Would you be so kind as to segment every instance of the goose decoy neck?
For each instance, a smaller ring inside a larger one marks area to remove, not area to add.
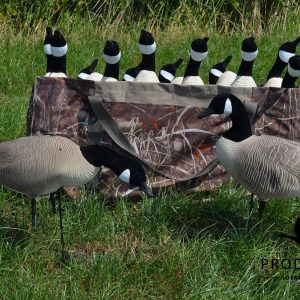
[[[300,55],[296,55],[292,57],[291,57],[288,63],[288,69],[286,72],[282,82],[282,88],[294,88],[297,78],[300,77]]]
[[[231,117],[232,124],[231,128],[223,134],[224,138],[231,140],[235,142],[239,142],[248,138],[252,136],[252,132],[250,123],[247,111],[243,103],[236,97],[230,94],[220,94],[215,96],[208,107],[208,108],[203,111],[197,118],[202,118],[214,114],[224,114]]]
[[[278,54],[275,62],[268,74],[267,79],[268,81],[271,78],[277,77],[281,77],[284,70],[287,64],[288,63],[286,63],[280,59],[279,54]]]
[[[243,39],[241,51],[242,60],[238,71],[237,76],[252,76],[253,65],[258,53],[258,50],[256,45],[254,41],[254,37]]]
[[[88,76],[89,75],[94,72],[95,69],[98,63],[98,59],[95,59],[90,65],[82,70],[78,73],[78,78],[81,79],[86,79]]]
[[[112,40],[107,40],[103,52],[103,57],[106,63],[106,65],[103,76],[106,77],[110,77],[114,78],[118,80],[119,76],[119,64],[121,57],[121,52],[119,46],[117,42]]]
[[[139,49],[142,55],[142,60],[140,66],[141,70],[144,70],[151,71],[155,72],[155,58],[156,44],[153,37],[151,33],[143,29],[142,28],[141,33],[139,40]]]
[[[179,58],[176,62],[172,64],[168,64],[164,66],[163,67],[160,72],[159,75],[159,81],[163,83],[168,83],[172,82],[175,77],[176,72],[178,68],[183,61],[183,59]]]

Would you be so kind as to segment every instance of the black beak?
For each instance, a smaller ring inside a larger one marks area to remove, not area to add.
[[[214,111],[209,107],[207,108],[202,112],[198,115],[198,119],[200,119],[207,116],[214,114]]]
[[[153,193],[152,192],[151,188],[146,185],[148,184],[144,183],[141,185],[141,188],[148,197],[153,198],[155,197]]]

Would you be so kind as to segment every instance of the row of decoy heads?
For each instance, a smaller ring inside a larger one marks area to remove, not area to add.
[[[202,63],[208,55],[208,37],[198,38],[192,41],[189,56],[189,60],[185,69],[183,76],[176,76],[176,71],[183,61],[180,57],[176,62],[167,64],[162,67],[158,76],[155,72],[156,66],[155,62],[156,48],[156,43],[151,33],[142,28],[138,44],[141,55],[141,61],[137,66],[127,69],[123,77],[124,81],[173,83],[187,85],[205,85],[200,76],[200,67]],[[229,55],[222,61],[217,63],[210,69],[209,78],[209,84],[214,84],[222,86],[251,87],[258,86],[252,76],[253,66],[255,60],[258,54],[258,49],[253,36],[242,40],[241,53],[242,59],[237,73],[230,71],[225,71],[233,56]],[[280,46],[274,63],[267,76],[266,83],[261,86],[270,87],[278,87],[291,88],[295,87],[296,80],[300,75],[300,55],[296,55],[296,48],[300,41],[300,36],[296,39],[285,43]],[[56,77],[66,77],[66,68],[67,42],[59,30],[55,30],[53,35],[51,27],[47,27],[44,43],[44,52],[46,56],[47,62],[46,72],[45,76]],[[105,69],[103,74],[94,71],[98,63],[98,59],[93,60],[90,65],[78,72],[78,79],[101,81],[118,81],[121,56],[121,51],[117,42],[109,39],[105,44],[103,51],[103,57],[106,64]],[[283,73],[287,66],[287,72]]]

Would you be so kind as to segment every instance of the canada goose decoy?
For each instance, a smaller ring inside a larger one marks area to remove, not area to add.
[[[292,240],[299,244],[300,244],[300,218],[298,217],[294,225],[294,232],[296,236],[294,236],[288,235],[283,233],[279,234],[279,237],[291,239]]]
[[[259,218],[260,220],[267,200],[275,197],[280,198],[300,196],[300,143],[273,136],[264,135],[260,136],[252,135],[251,128],[246,109],[240,100],[236,97],[230,94],[219,94],[213,98],[207,109],[200,113],[198,118],[202,118],[214,114],[224,114],[231,117],[232,124],[231,128],[223,134],[216,144],[216,153],[219,160],[229,174],[238,182],[253,194],[257,195],[260,199],[259,212]]]
[[[174,80],[176,72],[178,68],[181,64],[183,61],[183,59],[179,58],[175,63],[171,64],[164,65],[160,71],[159,76],[159,81],[163,83],[170,83]]]
[[[105,71],[104,72],[103,77],[100,81],[118,81],[119,77],[119,70],[120,64],[119,64],[121,57],[121,52],[119,46],[117,42],[112,40],[107,40],[103,52],[103,57],[106,63]]]
[[[98,59],[94,59],[96,60],[93,60],[91,64],[87,67],[81,70],[78,74],[77,78],[80,79],[86,80],[94,71],[98,63]]]
[[[139,64],[138,66],[131,68],[127,70],[126,71],[123,77],[123,81],[135,81],[136,77],[140,71],[140,69]]]
[[[281,77],[284,70],[288,63],[289,59],[295,55],[296,50],[297,46],[300,41],[300,37],[298,37],[298,38],[291,42],[287,42],[281,45],[278,51],[278,52],[275,63],[274,64],[269,72],[267,77],[267,81],[264,87],[276,87],[280,88],[282,84],[282,79]]]
[[[258,54],[258,49],[256,43],[255,45],[254,37],[250,37],[243,40],[242,44],[241,53],[242,59],[236,78],[232,84],[232,86],[241,87],[255,87],[257,86],[252,76],[253,67],[254,61],[256,58]]]
[[[225,60],[214,65],[211,69],[209,75],[209,84],[216,84],[218,80],[223,74],[226,70],[226,69],[232,58],[232,55],[228,55]]]
[[[66,41],[62,34],[61,34],[59,30],[55,30],[53,36],[51,40],[51,44],[50,48],[52,56],[51,63],[52,61],[52,70],[49,76],[50,77],[67,77],[66,74],[66,65],[67,45]]]
[[[92,180],[97,174],[102,165],[109,168],[122,180],[133,185],[141,188],[148,197],[154,197],[151,190],[146,183],[146,176],[143,167],[130,156],[119,152],[108,146],[104,145],[97,145],[79,146],[67,138],[59,136],[49,136],[29,136],[6,142],[0,143],[0,184],[26,195],[31,198],[32,217],[32,225],[35,226],[36,222],[36,199],[38,196],[56,192],[60,187],[75,186],[80,186]],[[61,215],[61,205],[59,200],[62,248],[64,246]]]
[[[52,28],[48,26],[46,28],[46,34],[43,45],[43,50],[46,56],[46,62],[47,60],[46,68],[46,72],[45,77],[48,77],[52,71],[52,65],[51,61],[52,57],[51,50],[52,30]]]
[[[203,81],[199,75],[199,70],[201,65],[203,61],[207,56],[208,55],[208,51],[207,42],[209,40],[208,36],[203,38],[199,38],[192,41],[190,52],[190,56],[189,61],[185,70],[184,77],[184,78],[182,82],[183,85],[204,85]]]
[[[147,30],[142,29],[141,34],[139,40],[139,49],[142,55],[142,60],[140,64],[139,63],[139,68],[140,70],[137,76],[135,81],[140,82],[154,82],[158,84],[159,80],[155,72],[155,61],[156,43],[151,33],[146,31]]]
[[[288,62],[288,68],[283,79],[281,87],[284,88],[292,88],[296,87],[295,82],[296,84],[296,80],[300,77],[300,55],[296,55],[292,57],[291,57]]]

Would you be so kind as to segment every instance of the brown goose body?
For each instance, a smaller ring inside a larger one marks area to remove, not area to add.
[[[259,196],[261,200],[266,200],[274,197],[278,198],[293,197],[300,196],[300,144],[296,142],[273,136],[262,135],[264,136],[252,136],[242,141],[237,142],[221,137],[217,143],[216,147],[217,155],[221,163],[232,177],[234,177],[239,183],[247,188],[250,192]]]
[[[29,136],[6,142],[0,143],[0,184],[27,195],[27,196],[35,198],[40,195],[48,194],[54,192],[64,186],[78,186],[86,183],[95,177],[99,170],[99,168],[92,165],[83,157],[79,146],[67,138],[56,136]]]

